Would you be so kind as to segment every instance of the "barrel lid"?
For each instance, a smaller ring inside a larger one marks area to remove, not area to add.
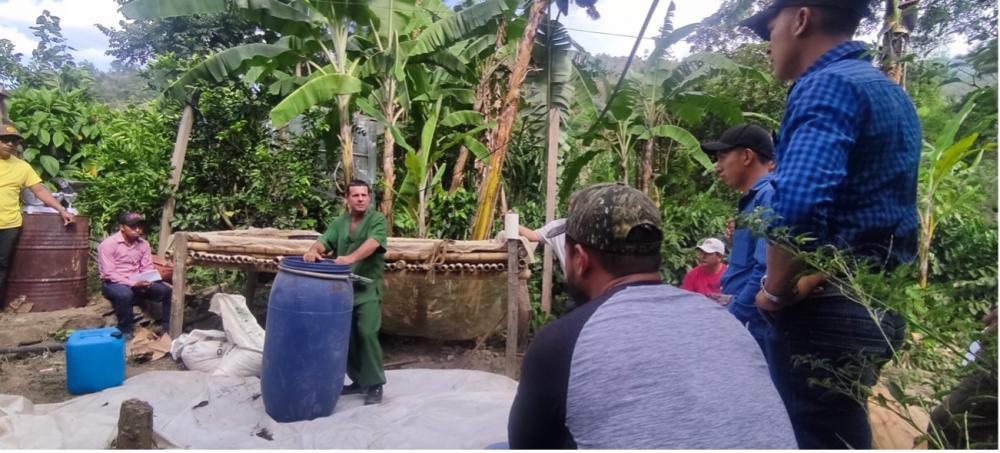
[[[351,266],[343,264],[336,264],[334,261],[325,259],[312,263],[305,262],[301,256],[288,256],[281,259],[279,269],[286,269],[324,274],[349,274],[351,271]]]

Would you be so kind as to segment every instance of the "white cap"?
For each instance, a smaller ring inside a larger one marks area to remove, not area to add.
[[[697,248],[707,253],[717,253],[721,255],[725,255],[725,246],[723,242],[715,238],[706,238],[695,248]]]

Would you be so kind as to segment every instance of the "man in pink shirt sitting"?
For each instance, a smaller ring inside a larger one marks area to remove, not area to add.
[[[112,303],[118,322],[118,329],[128,336],[132,334],[134,321],[132,305],[139,300],[146,300],[159,303],[161,307],[161,326],[163,331],[169,330],[169,322],[172,290],[153,274],[140,275],[155,270],[153,265],[150,244],[142,238],[144,218],[139,213],[127,212],[119,216],[119,231],[106,238],[98,247],[98,262],[102,285],[102,294]]]
[[[714,238],[706,238],[697,247],[699,254],[699,265],[689,271],[685,276],[680,288],[689,291],[702,294],[722,303],[723,299],[721,292],[720,279],[727,267],[723,260],[725,253],[725,247],[721,240]]]

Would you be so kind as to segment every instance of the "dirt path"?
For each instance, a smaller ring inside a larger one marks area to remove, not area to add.
[[[12,360],[0,358],[0,394],[8,394],[21,395],[38,404],[60,402],[70,399],[74,396],[69,394],[66,388],[66,363],[64,350],[51,353],[32,355],[24,358]],[[156,361],[139,364],[131,361],[126,362],[126,379],[146,372],[160,370],[183,370],[183,366],[167,357]]]
[[[474,342],[445,342],[407,337],[381,336],[386,369],[415,368],[446,369],[472,369],[504,374],[504,357],[502,345],[488,343],[476,350]],[[54,344],[53,333],[63,330],[112,326],[115,322],[108,303],[98,296],[88,306],[48,313],[0,313],[0,348],[10,348],[37,341]],[[22,395],[38,404],[64,401],[73,398],[66,389],[66,363],[64,351],[59,351],[23,356],[0,356],[0,394]],[[126,362],[126,379],[148,371],[164,370],[183,370],[184,366],[168,357],[147,363]]]

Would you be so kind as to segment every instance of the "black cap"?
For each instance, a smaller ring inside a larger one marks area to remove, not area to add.
[[[705,142],[701,144],[701,149],[706,153],[712,156],[719,152],[735,148],[748,148],[750,149],[766,160],[773,160],[774,148],[771,133],[766,130],[762,127],[755,124],[746,123],[732,127],[726,130],[718,140],[709,142]]]
[[[119,217],[119,224],[134,227],[145,222],[144,217],[140,214],[136,212],[123,212]]]
[[[870,0],[775,0],[770,6],[761,11],[740,23],[740,25],[748,27],[763,40],[770,41],[770,32],[768,28],[768,23],[778,15],[783,8],[799,6],[820,6],[836,8],[855,14],[859,17],[865,17],[869,15],[869,6]]]

